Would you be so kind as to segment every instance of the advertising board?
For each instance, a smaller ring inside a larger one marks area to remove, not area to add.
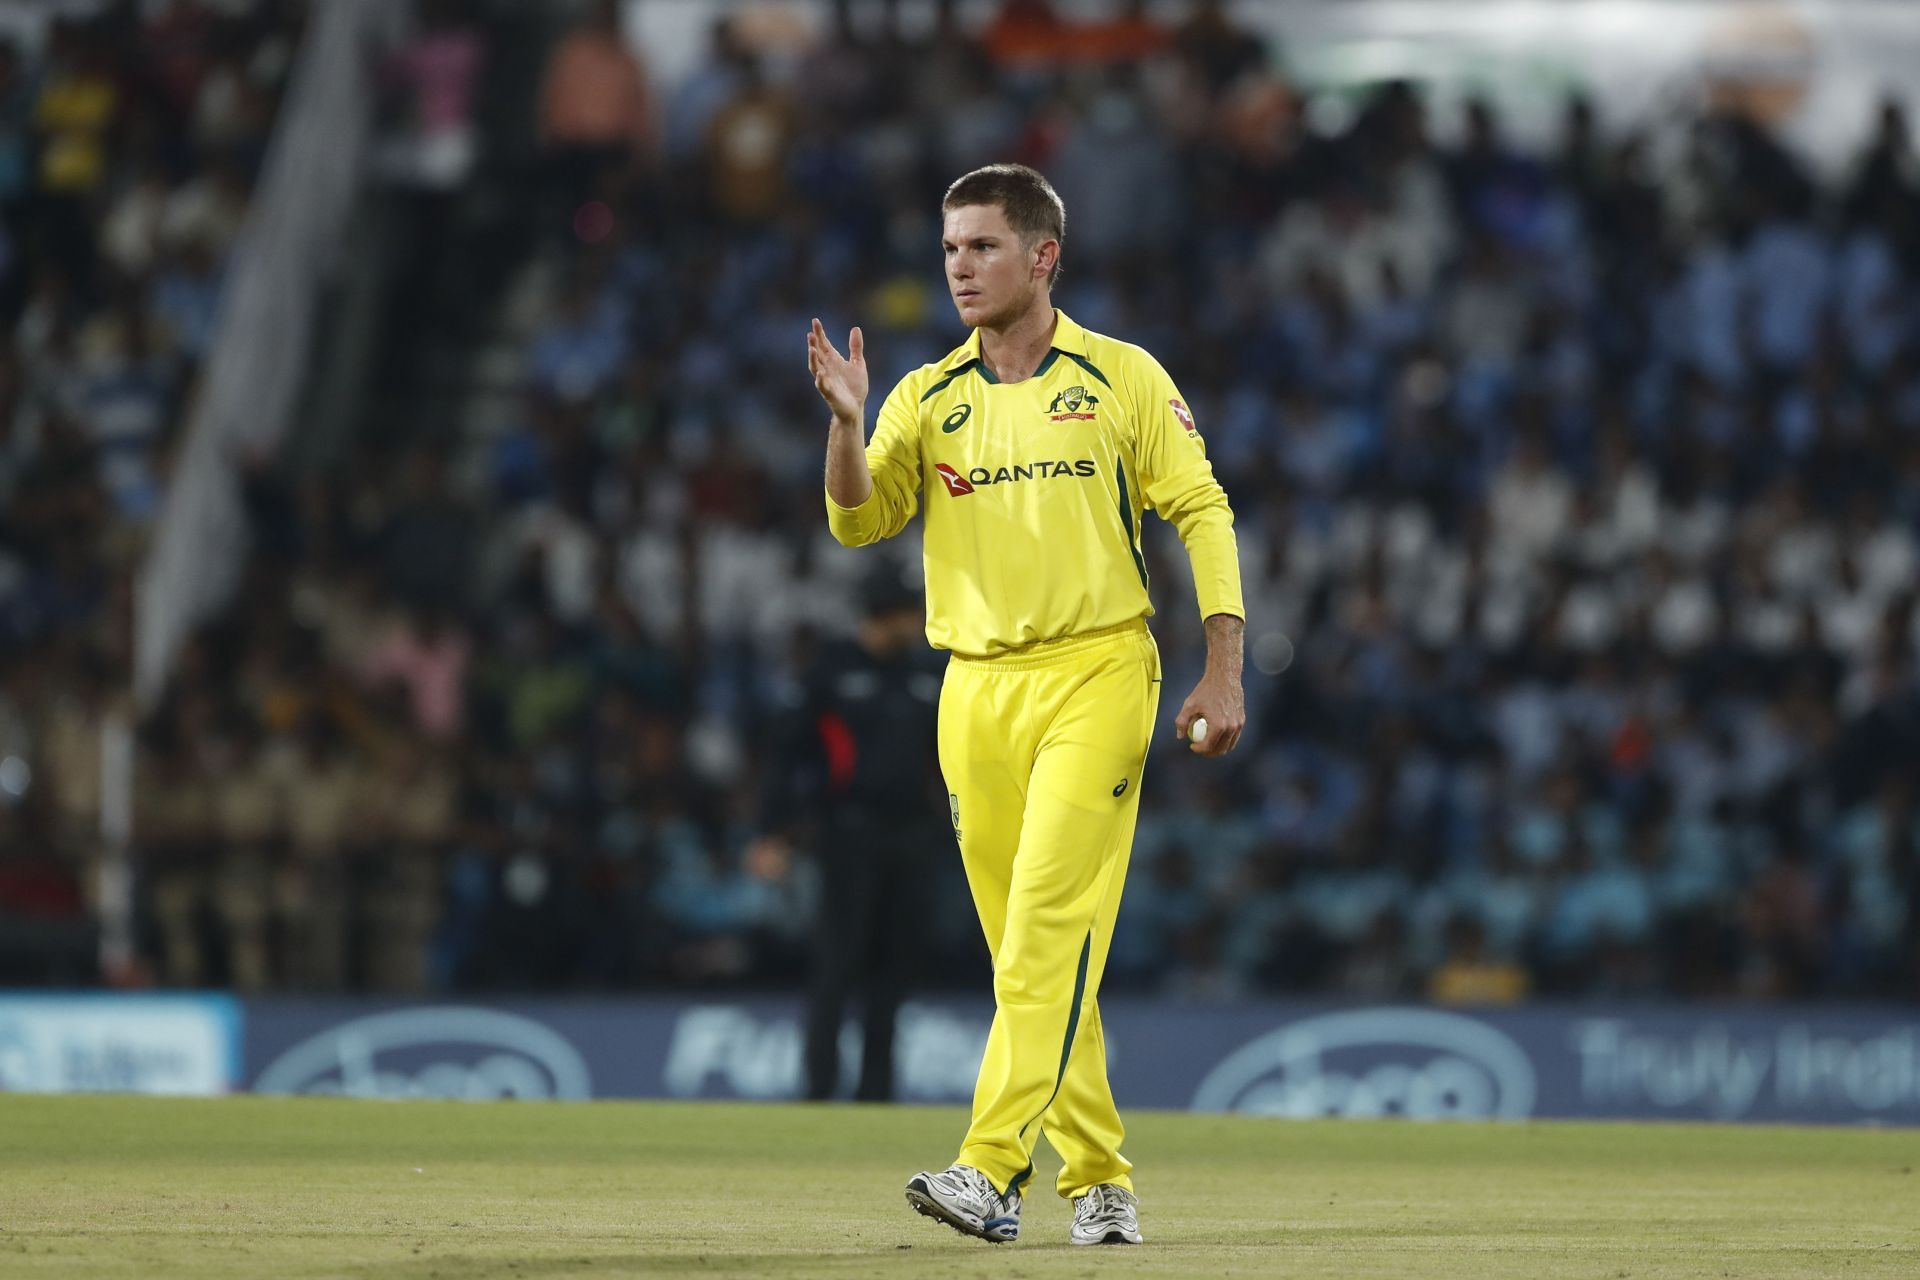
[[[221,1095],[239,1087],[241,1074],[239,1005],[223,995],[0,994],[0,1092],[113,1092],[188,1095]]]
[[[1513,1120],[1548,1117],[1920,1124],[1920,1018],[1898,1009],[1832,1010],[1579,1005],[1477,1010],[1288,1003],[1190,1004],[1119,998],[1101,1003],[1114,1091],[1122,1105],[1270,1115]],[[764,999],[517,1002],[485,1006],[376,1006],[352,1002],[249,1002],[247,1029],[248,1082],[255,1090],[390,1097],[541,1098],[626,1097],[778,1099],[797,1095],[802,1072],[798,1001]],[[984,1001],[925,1001],[904,1008],[895,1045],[897,1096],[910,1103],[968,1102],[993,1012]],[[858,1061],[859,1031],[850,1024],[841,1035],[845,1070]]]

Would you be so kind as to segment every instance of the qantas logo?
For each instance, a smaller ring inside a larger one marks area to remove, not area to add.
[[[1092,477],[1098,474],[1092,459],[1069,460],[1046,460],[990,470],[984,467],[972,467],[964,476],[946,463],[935,464],[935,469],[951,494],[958,497],[973,493],[976,487],[1035,479],[1059,478],[1069,476]]]
[[[1172,399],[1168,403],[1186,431],[1191,435],[1197,435],[1197,430],[1192,413],[1182,401],[1177,399]]]

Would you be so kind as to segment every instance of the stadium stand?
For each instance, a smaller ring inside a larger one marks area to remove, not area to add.
[[[132,5],[55,6],[14,15],[0,49],[0,306],[10,338],[0,354],[0,763],[0,978],[83,984],[97,974],[92,909],[101,817],[101,721],[109,708],[127,704],[132,640],[131,583],[180,443],[180,428],[205,358],[225,262],[238,233],[303,21],[303,7],[268,1],[220,8],[179,0],[147,14]]]
[[[1237,511],[1249,610],[1249,733],[1225,769],[1160,743],[1107,985],[1204,996],[1279,991],[1385,998],[1920,996],[1920,327],[1920,168],[1903,114],[1889,105],[1847,165],[1818,170],[1737,114],[1615,121],[1572,99],[1556,148],[1517,146],[1489,103],[1432,122],[1418,86],[1386,82],[1335,126],[1310,111],[1279,51],[1208,3],[1171,26],[1138,12],[1086,29],[1013,2],[982,31],[943,16],[924,36],[839,18],[823,41],[722,20],[692,72],[667,82],[598,15],[530,42],[499,6],[434,5],[392,63],[384,263],[396,264],[364,405],[332,449],[249,473],[257,548],[237,602],[191,641],[140,726],[135,832],[143,978],[251,990],[578,990],[700,984],[794,986],[815,888],[808,863],[746,859],[763,741],[813,643],[850,628],[861,566],[826,536],[819,489],[822,416],[799,357],[807,318],[865,326],[878,388],[957,341],[937,272],[938,193],[968,166],[1011,157],[1049,173],[1069,207],[1062,309],[1157,352],[1183,387]],[[0,979],[87,982],[102,709],[126,696],[129,566],[151,514],[301,9],[262,2],[229,19],[181,2],[146,29],[123,17],[57,25],[44,50],[0,50],[7,346],[0,365]],[[1201,661],[1183,556],[1165,537],[1148,548],[1171,690]],[[930,934],[958,982],[984,966],[955,866]]]

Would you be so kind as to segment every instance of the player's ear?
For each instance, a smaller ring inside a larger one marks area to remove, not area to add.
[[[1034,278],[1040,280],[1050,279],[1059,258],[1061,247],[1059,241],[1047,238],[1034,247],[1035,257],[1033,268]]]

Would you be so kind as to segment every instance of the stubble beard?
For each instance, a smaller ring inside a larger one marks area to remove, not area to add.
[[[1038,290],[1037,284],[1030,284],[1028,288],[1020,291],[1010,298],[1007,304],[972,325],[974,329],[1003,330],[1024,316],[1032,306]]]

